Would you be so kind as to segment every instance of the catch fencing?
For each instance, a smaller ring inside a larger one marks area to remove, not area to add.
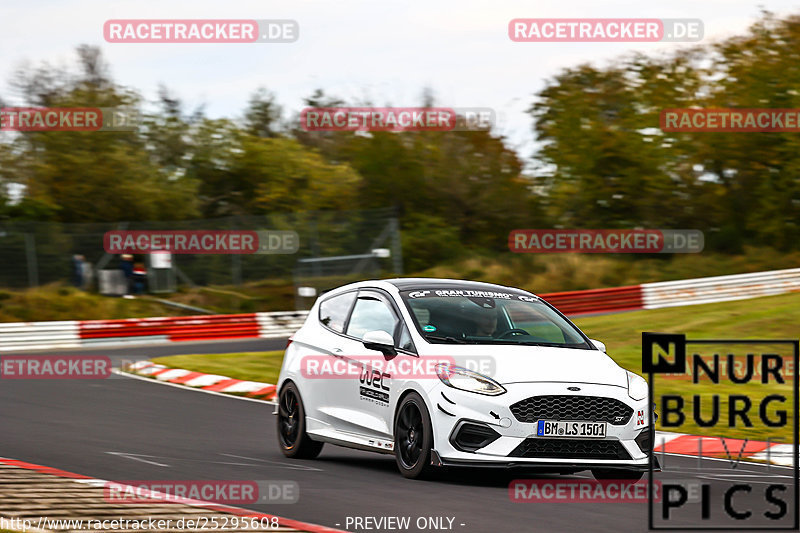
[[[388,273],[400,274],[402,267],[399,230],[395,209],[386,209],[276,213],[263,216],[242,216],[196,220],[99,223],[10,222],[0,223],[0,287],[15,288],[35,287],[51,283],[73,281],[73,255],[83,255],[92,268],[84,271],[84,283],[90,290],[104,270],[119,270],[121,256],[105,253],[103,238],[106,232],[116,230],[134,231],[145,230],[171,231],[188,230],[274,230],[293,231],[298,234],[300,246],[295,254],[231,254],[227,255],[195,254],[173,254],[170,274],[155,268],[148,268],[148,283],[154,291],[174,289],[176,284],[187,286],[237,285],[270,279],[293,280],[305,259],[338,256],[362,255],[377,247],[391,248],[392,252],[388,258],[375,257],[353,269],[356,274],[368,272],[378,276]],[[324,274],[313,271],[303,273],[307,279]],[[137,256],[134,261],[148,263],[149,256]],[[313,284],[313,280],[303,279],[306,284]]]

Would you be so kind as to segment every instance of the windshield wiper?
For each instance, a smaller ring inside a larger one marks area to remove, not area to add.
[[[547,344],[539,342],[533,341],[517,341],[502,339],[493,339],[484,343],[486,344],[509,345],[541,346],[547,346]]]
[[[569,344],[559,343],[542,342],[532,341],[523,341],[501,340],[495,340],[490,343],[492,344],[515,345],[545,347],[568,348],[582,348],[586,346],[586,344],[581,344],[567,343]]]
[[[442,341],[448,343],[467,344],[467,341],[450,336],[446,336],[426,335],[425,338],[429,340]]]

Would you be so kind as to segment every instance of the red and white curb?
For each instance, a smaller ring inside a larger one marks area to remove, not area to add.
[[[311,523],[304,522],[233,506],[188,498],[181,498],[181,502],[175,502],[176,509],[180,509],[180,505],[186,505],[197,508],[205,509],[215,513],[231,514],[242,517],[262,519],[276,519],[281,531],[299,531],[313,533],[346,533],[341,530]],[[0,466],[16,468],[31,472],[48,475],[78,483],[87,487],[102,488],[112,482],[54,468],[12,459],[0,457]],[[37,483],[37,479],[28,477],[19,483],[21,487]],[[135,491],[136,487],[113,482],[117,486]],[[92,497],[86,496],[83,500],[87,503],[91,503]],[[157,492],[153,492],[153,497],[164,496]],[[131,509],[141,512],[141,508],[131,507]],[[87,518],[79,514],[76,518]],[[158,500],[153,505],[158,505]],[[64,518],[59,512],[59,517]]]
[[[733,461],[750,459],[783,466],[794,466],[794,456],[793,445],[775,442],[749,440],[721,437],[712,437],[668,432],[656,431],[654,452],[713,458],[727,459]]]
[[[126,366],[123,371],[143,376],[151,377],[159,381],[200,389],[213,392],[242,394],[251,398],[273,401],[276,395],[276,385],[252,381],[241,380],[219,375],[208,374],[182,369],[172,368],[146,361],[139,361]]]

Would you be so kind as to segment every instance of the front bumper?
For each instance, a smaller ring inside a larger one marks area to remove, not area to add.
[[[498,396],[481,395],[452,388],[440,383],[428,392],[431,416],[434,429],[434,451],[431,462],[445,466],[535,467],[565,470],[574,469],[607,468],[644,471],[649,469],[649,449],[645,446],[644,452],[641,446],[645,432],[649,432],[651,413],[647,400],[635,401],[628,396],[626,388],[608,385],[560,382],[556,383],[521,383],[504,385],[507,392]],[[603,439],[586,439],[559,437],[538,437],[536,421],[519,421],[512,412],[511,405],[531,397],[549,395],[598,397],[616,399],[634,410],[628,422],[616,424],[608,423],[606,435]],[[483,445],[480,438],[474,438],[475,446],[461,446],[455,436],[465,423],[485,426],[495,435]],[[579,387],[579,392],[568,391],[567,387]]]
[[[601,469],[611,468],[607,463],[575,462],[564,461],[557,463],[541,463],[534,461],[514,461],[494,460],[490,461],[482,460],[458,460],[442,458],[436,450],[431,451],[431,465],[441,467],[479,467],[488,468],[525,469],[545,471],[577,471],[595,468]],[[649,464],[627,464],[613,465],[613,469],[642,472],[648,472]],[[659,460],[654,455],[653,460],[653,472],[661,472]]]

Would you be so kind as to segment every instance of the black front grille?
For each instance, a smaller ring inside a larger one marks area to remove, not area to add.
[[[560,439],[528,438],[510,453],[508,457],[537,458],[582,459],[593,459],[620,460],[631,459],[630,455],[619,441],[609,440],[582,440]]]
[[[488,445],[498,439],[501,435],[489,427],[484,425],[465,421],[461,421],[454,431],[450,441],[458,450],[469,452],[473,452]]]
[[[583,421],[606,422],[616,425],[626,425],[633,414],[633,409],[617,399],[601,397],[568,395],[547,395],[531,397],[513,404],[510,408],[516,419],[521,422],[534,423],[541,419],[546,420],[578,420]]]

